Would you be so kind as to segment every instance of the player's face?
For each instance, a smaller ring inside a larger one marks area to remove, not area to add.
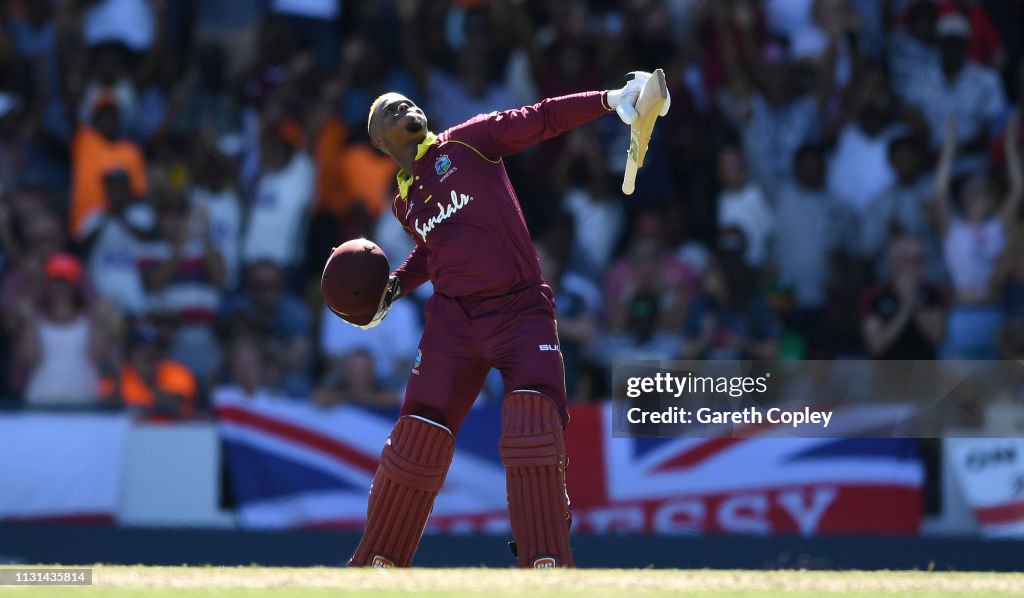
[[[425,113],[409,99],[399,94],[390,94],[381,101],[376,110],[374,143],[387,149],[395,147],[400,147],[422,136],[427,128],[427,119]]]

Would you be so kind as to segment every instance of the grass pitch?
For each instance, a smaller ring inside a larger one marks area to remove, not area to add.
[[[511,569],[469,569],[353,570],[332,568],[200,567],[143,567],[95,566],[91,587],[0,587],[0,593],[37,597],[64,597],[82,595],[122,597],[256,597],[363,596],[376,598],[409,594],[428,596],[583,596],[590,598],[632,595],[654,596],[761,597],[807,598],[825,596],[835,598],[889,596],[911,597],[968,596],[978,598],[1024,596],[1024,573],[976,573],[873,571],[838,572],[818,571],[604,570],[567,570],[523,571]]]

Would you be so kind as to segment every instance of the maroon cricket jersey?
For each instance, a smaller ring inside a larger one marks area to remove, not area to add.
[[[594,91],[547,99],[531,106],[477,116],[438,135],[429,134],[419,148],[410,174],[402,170],[398,175],[399,191],[392,203],[393,212],[416,243],[416,248],[395,272],[404,295],[430,279],[436,292],[448,297],[494,297],[542,283],[538,259],[517,198],[501,159],[608,113],[603,92]]]

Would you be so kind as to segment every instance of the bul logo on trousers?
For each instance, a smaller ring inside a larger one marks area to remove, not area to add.
[[[548,351],[553,351],[555,352],[559,351],[559,345],[555,344],[539,344],[538,347],[541,352]]]
[[[533,561],[532,567],[536,569],[555,568],[557,567],[555,558],[551,557],[540,557]]]

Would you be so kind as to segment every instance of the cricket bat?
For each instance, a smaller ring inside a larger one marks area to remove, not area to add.
[[[625,171],[621,189],[624,194],[631,195],[634,191],[637,172],[642,167],[656,119],[668,97],[668,90],[663,70],[659,68],[654,71],[641,90],[636,103],[635,108],[639,115],[630,127],[630,140]]]

